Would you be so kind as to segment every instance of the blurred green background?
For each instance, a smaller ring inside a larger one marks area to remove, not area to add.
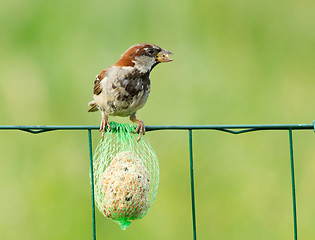
[[[151,73],[152,88],[151,95],[145,107],[137,115],[148,125],[197,124],[243,124],[310,123],[314,120],[315,58],[315,1],[309,1],[196,0],[158,1],[76,1],[2,0],[0,12],[0,89],[1,125],[98,125],[101,118],[100,113],[87,113],[87,103],[91,100],[94,77],[103,69],[113,64],[125,50],[135,43],[144,42],[154,43],[175,53],[174,62],[160,65]],[[260,240],[293,239],[292,205],[290,179],[288,132],[272,131],[250,133],[238,136],[212,131],[194,131],[197,226],[198,239]],[[8,240],[23,239],[92,239],[90,198],[88,142],[87,132],[74,131],[52,132],[36,135],[15,131],[0,131],[1,166],[0,171],[0,239]],[[171,131],[149,132],[148,137],[159,158],[160,166],[160,183],[157,198],[146,217],[132,224],[125,232],[115,223],[106,219],[97,211],[97,239],[192,239],[188,145],[188,132]],[[310,131],[294,131],[299,237],[304,240],[315,239],[315,160],[315,134]],[[93,131],[94,149],[101,136],[97,131]],[[129,122],[126,118],[111,118],[111,120]]]

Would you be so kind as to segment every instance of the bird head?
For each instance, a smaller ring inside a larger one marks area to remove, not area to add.
[[[134,67],[141,72],[146,73],[146,72],[150,72],[157,64],[165,62],[169,62],[173,60],[169,58],[169,55],[173,55],[173,53],[167,50],[163,49],[156,45],[150,44],[136,44],[132,46],[131,46],[121,57],[114,66],[125,67]]]

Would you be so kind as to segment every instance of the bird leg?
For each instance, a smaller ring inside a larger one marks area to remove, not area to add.
[[[143,121],[142,120],[138,120],[136,117],[136,113],[135,113],[131,115],[130,116],[130,120],[135,123],[137,123],[137,127],[135,131],[135,133],[139,132],[139,136],[137,141],[140,141],[141,137],[143,136],[141,135],[145,135],[145,126]]]
[[[103,112],[102,113],[102,120],[101,122],[99,131],[101,132],[102,130],[102,139],[104,139],[105,129],[106,131],[106,125],[110,131],[111,129],[111,127],[108,120],[108,116]]]

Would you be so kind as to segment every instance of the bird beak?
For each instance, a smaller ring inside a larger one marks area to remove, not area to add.
[[[157,57],[155,57],[158,62],[169,62],[174,60],[172,59],[170,59],[168,55],[174,55],[173,53],[167,50],[163,49],[161,49],[163,50],[159,52],[156,56]]]

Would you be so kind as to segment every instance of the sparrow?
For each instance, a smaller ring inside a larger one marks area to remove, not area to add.
[[[102,70],[100,74],[96,76],[94,83],[94,100],[89,103],[90,108],[87,112],[102,111],[102,118],[99,131],[102,132],[102,140],[104,137],[106,125],[110,131],[111,129],[108,119],[109,116],[114,116],[129,117],[132,122],[138,124],[134,133],[139,133],[138,141],[140,140],[142,135],[145,135],[145,126],[143,121],[137,119],[136,112],[144,106],[150,93],[150,73],[156,65],[160,63],[173,61],[168,56],[173,54],[173,53],[154,44],[142,43],[131,46],[127,51],[123,53],[118,61],[109,68]]]

